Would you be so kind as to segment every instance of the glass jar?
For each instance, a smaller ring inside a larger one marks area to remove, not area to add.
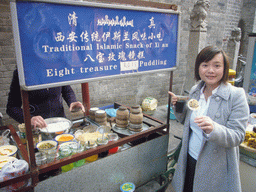
[[[41,152],[38,152],[36,153],[35,154],[36,165],[39,166],[40,166],[47,163],[47,158],[45,154]]]
[[[97,138],[96,142],[99,146],[106,145],[108,142],[108,138],[106,137],[101,137]],[[100,157],[106,157],[108,154],[108,150],[103,152],[102,152],[97,155]]]
[[[117,141],[118,139],[118,135],[115,133],[109,133],[108,136],[109,142]],[[118,146],[110,149],[109,150],[109,154],[113,154],[117,152],[118,152],[119,147]]]
[[[97,144],[93,141],[88,141],[85,147],[86,149],[87,150],[97,147]],[[94,154],[96,155],[93,155],[84,159],[87,161],[90,162],[96,161],[98,158],[98,154]]]
[[[79,143],[73,142],[69,145],[72,151],[72,155],[79,153],[83,151],[84,151],[84,147]],[[85,159],[80,159],[82,160],[79,160],[75,162],[73,162],[74,166],[75,167],[79,167],[85,164]]]
[[[61,159],[72,155],[72,151],[70,147],[67,145],[63,145],[65,146],[61,146],[59,149],[59,158]],[[72,163],[65,165],[61,167],[62,172],[66,172],[72,170],[74,166],[74,164]]]

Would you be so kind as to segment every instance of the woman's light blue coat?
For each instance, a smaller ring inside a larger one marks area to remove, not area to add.
[[[203,142],[196,166],[193,192],[240,192],[241,188],[239,170],[239,145],[244,139],[246,126],[248,121],[249,113],[249,108],[244,89],[235,87],[230,84],[226,84],[222,83],[216,93],[212,95],[212,96],[207,114],[214,122],[214,129],[209,138],[204,134]],[[172,183],[171,183],[176,192],[182,192],[184,183],[186,168],[188,145],[190,131],[189,130],[189,120],[192,112],[186,107],[181,115],[176,114],[177,119],[184,124],[182,143],[182,147]],[[200,90],[205,83],[201,81],[200,83],[192,88],[190,92],[190,99],[193,98],[199,100]]]

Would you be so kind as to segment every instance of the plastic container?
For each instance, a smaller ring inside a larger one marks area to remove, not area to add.
[[[129,182],[125,183],[120,186],[121,191],[124,192],[134,192],[135,190],[135,185],[133,183]]]
[[[118,135],[115,133],[109,133],[108,136],[109,142],[117,141],[118,139]],[[109,150],[109,154],[113,154],[117,152],[118,152],[119,148],[118,146],[110,149]]]
[[[186,105],[186,103],[189,98],[190,97],[186,96],[177,95],[178,100],[177,101],[175,107],[175,111],[178,113],[182,113],[185,105]]]

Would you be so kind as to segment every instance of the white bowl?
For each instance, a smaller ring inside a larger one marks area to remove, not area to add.
[[[11,156],[16,157],[17,150],[18,150],[16,146],[14,145],[3,145],[5,146],[1,146],[0,149],[0,156]]]
[[[62,134],[58,135],[55,137],[55,141],[59,142],[57,143],[60,144],[67,142],[71,142],[70,141],[74,140],[75,136],[71,134],[67,134],[69,133],[65,134]],[[64,141],[59,139],[62,137],[65,136],[63,137],[68,136],[72,136],[72,139]]]
[[[46,141],[39,142],[36,146],[39,151],[44,153],[48,153],[49,151],[54,150],[57,148],[58,142],[53,140],[44,140]],[[48,144],[52,145],[51,147],[47,147],[46,145]]]

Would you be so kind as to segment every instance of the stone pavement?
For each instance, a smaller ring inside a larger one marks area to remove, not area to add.
[[[178,145],[181,141],[181,140],[173,136],[176,136],[182,139],[183,129],[183,125],[176,120],[170,120],[170,131],[169,140],[168,153],[170,153],[175,150]],[[167,105],[162,105],[164,106],[158,106],[157,109],[153,115],[150,115],[153,117],[161,121],[166,123],[167,121],[167,109],[168,111]],[[153,180],[153,181],[150,182],[136,189],[136,192],[143,192],[147,191],[148,192],[155,192],[158,188],[159,190],[160,185],[158,182]],[[172,185],[168,185],[166,192],[172,192],[174,191],[171,186]]]

